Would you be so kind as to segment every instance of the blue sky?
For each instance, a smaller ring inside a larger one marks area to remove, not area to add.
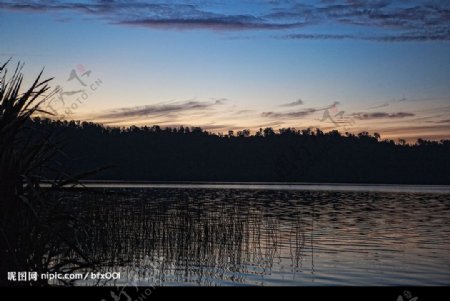
[[[223,3],[214,1],[102,1],[82,2],[60,1],[0,1],[0,60],[25,61],[25,70],[30,79],[44,66],[46,75],[55,77],[53,84],[62,88],[65,97],[53,100],[50,105],[60,118],[96,121],[109,125],[125,125],[198,126],[216,132],[249,128],[254,131],[260,127],[318,127],[327,130],[379,132],[383,138],[404,138],[412,141],[420,137],[432,139],[450,138],[450,3],[446,1],[328,1],[228,1]],[[68,80],[73,69],[82,81]]]

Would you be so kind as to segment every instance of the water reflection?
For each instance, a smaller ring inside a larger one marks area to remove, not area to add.
[[[113,270],[122,272],[120,283],[143,285],[234,285],[245,284],[268,285],[360,284],[365,285],[437,284],[446,285],[450,283],[449,265],[450,197],[445,194],[424,194],[402,193],[301,191],[160,188],[156,189],[90,189],[78,194],[78,198],[72,205],[92,225],[86,247],[103,259],[113,260],[116,264]]]

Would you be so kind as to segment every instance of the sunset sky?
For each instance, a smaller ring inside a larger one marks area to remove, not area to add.
[[[336,129],[342,132],[379,132],[382,138],[415,140],[419,137],[430,139],[450,139],[450,1],[396,1],[390,0],[368,1],[288,1],[78,1],[0,1],[0,64],[11,57],[13,62],[22,61],[29,81],[44,67],[46,77],[55,77],[53,85],[61,88],[47,109],[55,113],[61,118],[100,122],[106,125],[127,126],[131,125],[196,126],[215,132],[226,132],[230,130],[291,127],[299,128],[318,127],[325,131]]]

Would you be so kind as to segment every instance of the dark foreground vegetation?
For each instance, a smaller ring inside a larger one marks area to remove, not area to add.
[[[262,129],[253,135],[247,130],[225,135],[212,134],[199,128],[180,127],[163,129],[158,126],[121,128],[105,127],[99,124],[83,122],[52,121],[48,119],[34,119],[33,126],[47,132],[56,132],[62,140],[67,139],[64,150],[64,158],[60,156],[60,161],[66,162],[65,168],[78,172],[111,163],[112,167],[90,178],[97,180],[154,181],[261,181],[367,183],[430,184],[450,184],[450,139],[438,142],[419,139],[415,145],[409,145],[401,141],[397,143],[391,140],[384,140],[376,133],[372,135],[366,132],[356,135],[334,131],[324,133],[318,129],[297,130],[289,128],[276,131],[270,128]]]
[[[61,192],[61,187],[70,184],[75,185],[83,175],[72,176],[61,168],[57,158],[61,149],[53,133],[34,127],[30,121],[33,114],[41,111],[40,107],[51,95],[49,81],[41,79],[41,73],[28,88],[22,89],[23,77],[19,63],[12,73],[7,73],[7,63],[0,66],[0,79],[2,84],[0,88],[0,286],[28,286],[33,285],[44,286],[50,283],[39,276],[45,273],[69,273],[77,271],[94,271],[100,263],[98,258],[94,258],[90,243],[89,229],[82,217],[76,215],[67,202],[71,200]],[[60,284],[73,284],[72,279],[54,281]],[[42,180],[48,180],[50,187],[42,188]],[[33,273],[35,277],[30,282],[29,273]],[[45,174],[51,174],[52,178],[45,178]]]

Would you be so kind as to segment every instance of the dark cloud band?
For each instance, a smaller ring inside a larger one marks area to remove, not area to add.
[[[223,7],[217,7],[205,1],[179,1],[160,3],[148,3],[133,1],[99,1],[93,2],[37,1],[9,1],[0,3],[0,9],[6,10],[44,12],[50,11],[65,12],[79,12],[99,18],[113,24],[137,26],[152,28],[181,29],[198,29],[228,31],[261,30],[289,31],[275,37],[289,39],[344,40],[349,39],[382,42],[435,41],[450,41],[450,1],[403,1],[399,0],[353,1],[336,0],[334,1],[318,1],[314,4],[299,4],[294,1],[269,1],[252,3],[254,9],[248,9],[238,1],[227,2],[226,11]],[[326,26],[329,32],[305,32],[305,29],[313,29],[317,26]],[[344,34],[334,31],[340,26],[354,29]]]
[[[415,116],[415,114],[406,112],[397,112],[393,113],[381,112],[373,112],[369,113],[355,113],[351,115],[359,119],[365,119],[363,120],[374,119],[398,119]]]
[[[100,114],[95,118],[104,119],[117,119],[133,117],[158,116],[162,116],[168,114],[173,114],[187,112],[204,111],[209,109],[215,106],[223,104],[226,100],[220,99],[213,101],[208,102],[192,101],[182,102],[170,104],[150,105],[116,109],[117,110],[112,110],[105,113]]]

